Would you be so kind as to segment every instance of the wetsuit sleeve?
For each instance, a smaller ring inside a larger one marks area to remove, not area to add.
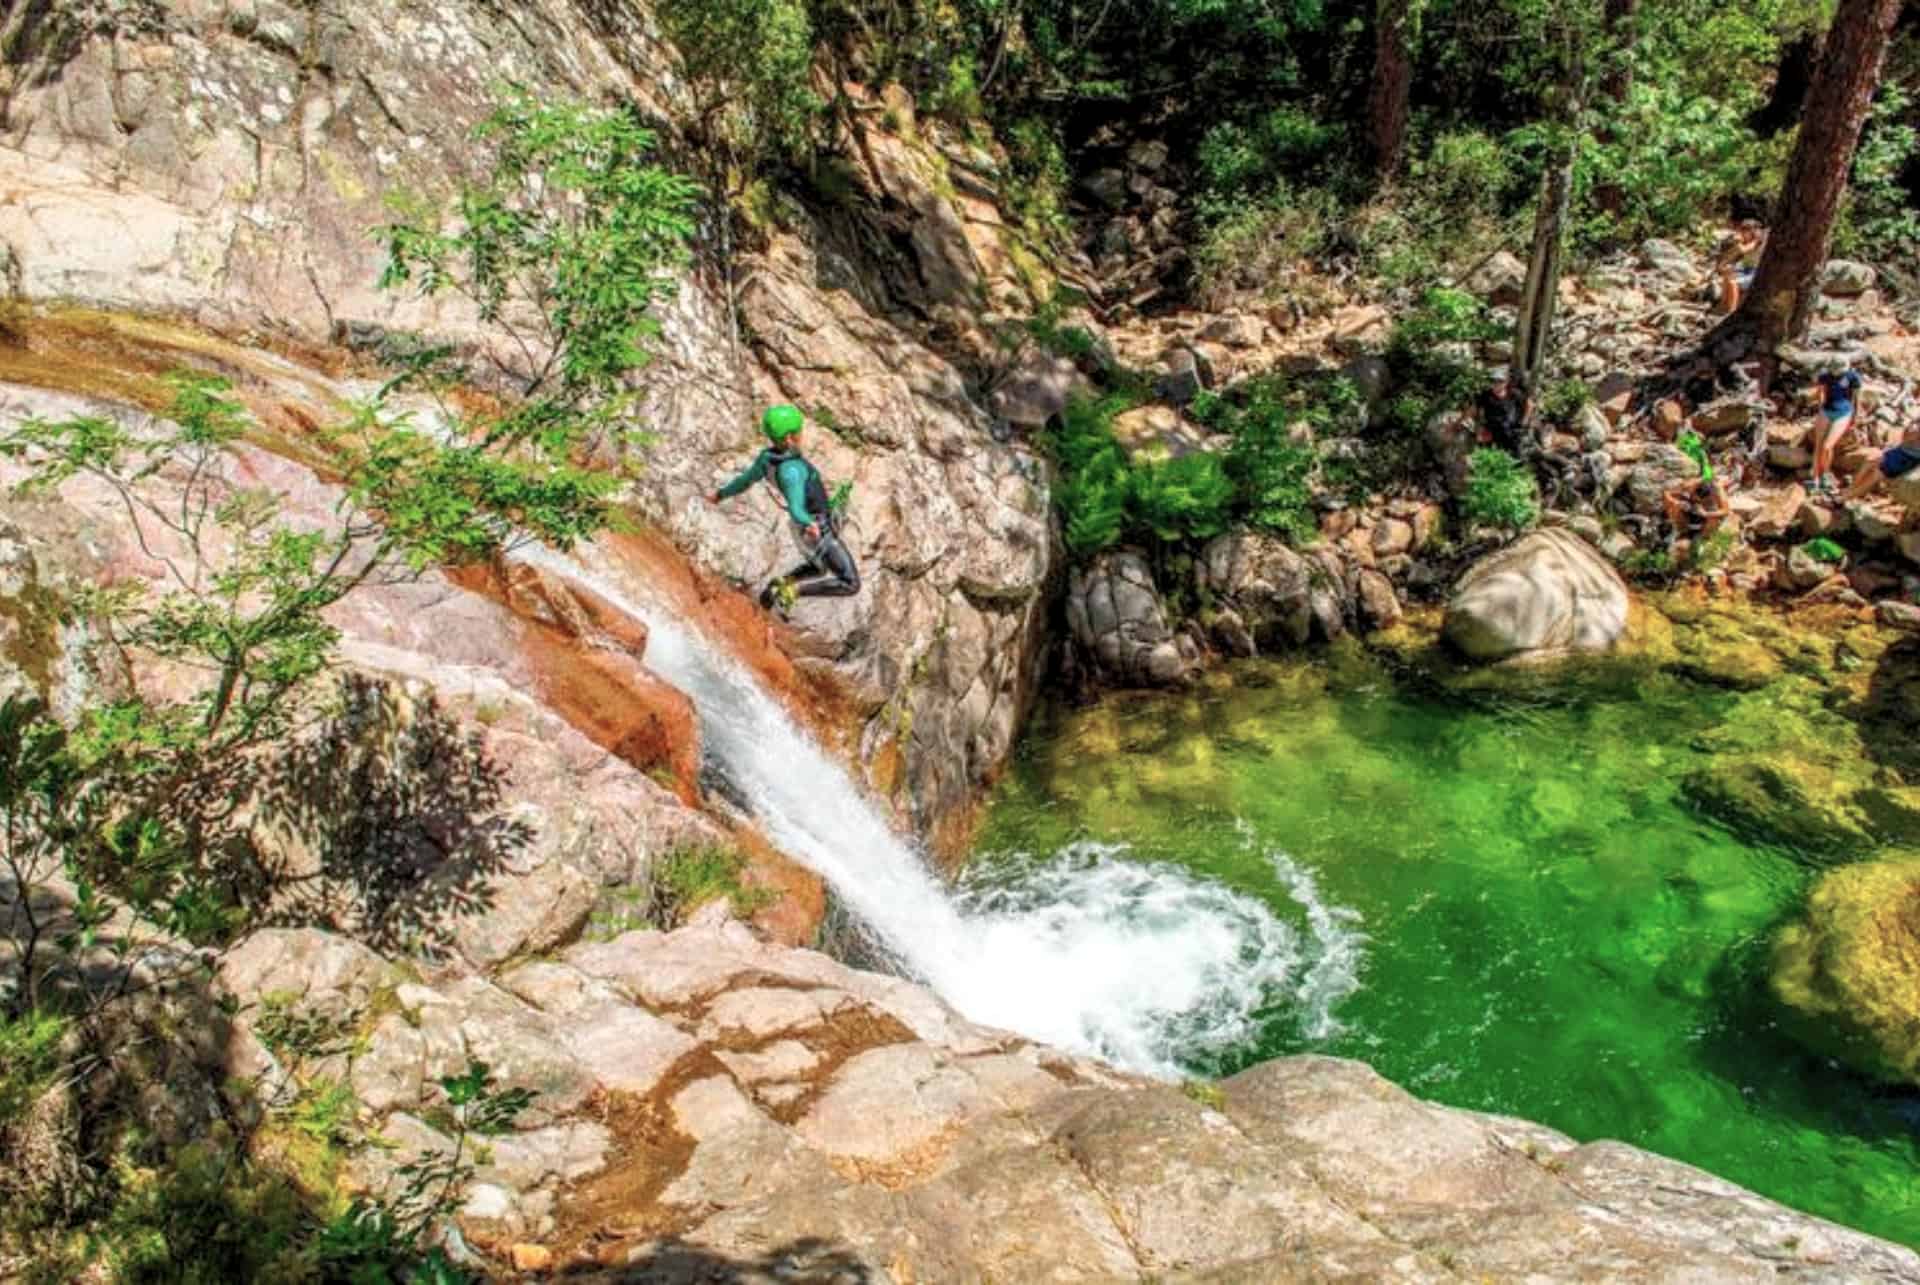
[[[789,512],[794,521],[804,526],[813,523],[816,519],[808,511],[806,496],[808,473],[807,466],[801,460],[793,459],[780,465],[777,475],[781,490],[786,499]]]
[[[718,495],[722,498],[732,498],[745,490],[762,476],[765,463],[765,452],[763,451],[739,474],[718,489]]]

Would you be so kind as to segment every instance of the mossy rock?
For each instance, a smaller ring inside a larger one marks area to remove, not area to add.
[[[1789,1026],[1805,1043],[1867,1072],[1903,1083],[1920,1083],[1920,855],[1907,854],[1896,858],[1842,868],[1822,877],[1810,893],[1802,917],[1784,926],[1775,937],[1771,963],[1771,992],[1790,1012]]]
[[[1815,748],[1796,741],[1776,750],[1717,755],[1707,766],[1687,776],[1683,787],[1687,797],[1700,809],[1735,830],[1763,842],[1778,844],[1819,860],[1843,859],[1879,849],[1883,842],[1867,810],[1855,800],[1861,792],[1845,771],[1822,759]]]

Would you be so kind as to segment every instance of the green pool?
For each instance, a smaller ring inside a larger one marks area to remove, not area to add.
[[[1793,910],[1811,872],[1784,852],[1742,841],[1686,807],[1678,782],[1701,758],[1691,741],[1716,724],[1734,696],[1665,674],[1615,686],[1467,700],[1404,683],[1353,650],[1307,663],[1246,662],[1197,693],[1111,699],[1043,718],[991,806],[972,880],[990,882],[1089,841],[1124,845],[1130,861],[1173,863],[1264,902],[1307,942],[1354,956],[1313,972],[1324,995],[1276,994],[1260,1014],[1258,1039],[1186,1059],[1194,1073],[1225,1074],[1277,1054],[1312,1050],[1359,1058],[1421,1095],[1448,1104],[1527,1117],[1582,1139],[1618,1138],[1702,1167],[1788,1204],[1911,1245],[1920,1245],[1920,1106],[1805,1050],[1776,1029],[1764,990],[1765,943],[1772,926]]]

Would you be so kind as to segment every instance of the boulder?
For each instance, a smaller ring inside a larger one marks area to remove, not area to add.
[[[1770,980],[1773,993],[1795,1019],[1788,1026],[1815,1047],[1868,1072],[1906,1085],[1920,1083],[1920,989],[1920,857],[1909,855],[1845,867],[1824,875],[1809,894],[1802,916],[1781,929],[1774,942]]]
[[[1664,510],[1664,496],[1668,490],[1699,477],[1699,466],[1692,458],[1675,447],[1661,443],[1651,445],[1639,463],[1633,466],[1625,481],[1624,494],[1631,511],[1650,517],[1660,516]]]
[[[1381,520],[1373,529],[1370,540],[1371,553],[1378,559],[1405,554],[1413,550],[1415,543],[1415,533],[1413,525],[1409,522],[1390,517]]]
[[[1382,630],[1391,628],[1400,622],[1403,612],[1397,595],[1389,578],[1379,570],[1369,568],[1358,571],[1356,589],[1362,619],[1373,629]]]
[[[1751,511],[1742,514],[1746,532],[1758,539],[1778,539],[1784,537],[1795,525],[1806,498],[1804,487],[1797,483],[1792,483],[1782,489],[1768,493],[1738,497],[1734,500],[1735,510],[1739,512],[1741,500],[1752,502]]]
[[[1877,278],[1876,270],[1868,264],[1844,259],[1831,259],[1826,264],[1822,275],[1821,290],[1824,295],[1836,297],[1852,297],[1861,295],[1875,286]]]
[[[1067,603],[1068,622],[1074,640],[1100,674],[1122,685],[1171,686],[1190,678],[1197,667],[1182,651],[1167,621],[1165,609],[1145,558],[1132,552],[1116,552],[1103,555],[1071,573]]]
[[[1781,562],[1776,573],[1776,582],[1782,589],[1793,592],[1804,592],[1821,584],[1840,570],[1838,566],[1822,562],[1811,555],[1804,545],[1796,545],[1789,552],[1785,560]]]
[[[1537,531],[1474,564],[1461,578],[1447,607],[1443,629],[1448,640],[1474,660],[1500,660],[1511,656],[1606,651],[1615,645],[1626,629],[1630,601],[1625,583],[1599,552],[1571,531],[1562,528]]]
[[[1340,375],[1352,383],[1359,396],[1370,423],[1378,418],[1392,388],[1392,372],[1385,359],[1377,355],[1363,354],[1347,362],[1341,369]]]
[[[1149,174],[1158,173],[1165,165],[1169,157],[1170,151],[1167,143],[1157,140],[1142,140],[1129,147],[1127,157],[1129,165],[1138,170]]]
[[[1606,447],[1611,428],[1606,412],[1596,403],[1587,403],[1582,406],[1576,415],[1573,426],[1579,438],[1583,450],[1590,451],[1601,450]]]
[[[1511,305],[1518,302],[1524,289],[1527,273],[1527,264],[1510,252],[1503,249],[1498,251],[1474,270],[1465,283],[1468,289],[1497,305]]]
[[[1230,348],[1244,349],[1257,347],[1265,340],[1265,325],[1259,318],[1248,314],[1237,313],[1216,318],[1205,325],[1199,333],[1199,338],[1206,341],[1222,344]]]
[[[1305,555],[1293,550],[1275,536],[1241,530],[1217,538],[1207,546],[1196,566],[1196,580],[1215,600],[1232,608],[1256,644],[1263,648],[1299,646],[1315,638],[1327,640],[1344,635],[1356,609],[1348,587],[1348,575],[1337,554],[1323,547]]]
[[[1186,406],[1206,387],[1197,358],[1192,349],[1182,345],[1169,349],[1163,358],[1161,372],[1155,381],[1155,393],[1158,398],[1176,406]]]
[[[1920,633],[1920,605],[1889,598],[1878,602],[1875,607],[1875,618],[1884,627],[1911,633]]]

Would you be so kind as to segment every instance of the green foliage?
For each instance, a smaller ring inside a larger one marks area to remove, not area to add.
[[[1901,180],[1920,143],[1920,133],[1911,122],[1914,100],[1912,93],[1901,84],[1884,83],[1856,154],[1847,201],[1835,233],[1839,252],[1882,262],[1891,261],[1911,270],[1920,263],[1920,212],[1914,209],[1911,196]]]
[[[1484,303],[1463,290],[1436,288],[1426,291],[1417,306],[1397,321],[1388,343],[1386,356],[1399,390],[1388,417],[1395,427],[1409,436],[1420,433],[1434,413],[1463,407],[1485,387],[1487,371],[1477,362],[1457,351],[1457,346],[1505,338],[1507,331],[1492,320]]]
[[[1062,426],[1052,443],[1059,476],[1053,496],[1061,514],[1065,541],[1071,553],[1085,558],[1119,542],[1127,527],[1131,466],[1111,427],[1113,418],[1130,407],[1129,399],[1112,395],[1099,399],[1074,398],[1062,413]]]
[[[1594,402],[1593,388],[1584,380],[1575,377],[1571,377],[1554,382],[1546,388],[1540,399],[1540,410],[1548,419],[1561,424],[1568,424],[1585,407]]]
[[[1504,451],[1496,449],[1480,449],[1473,452],[1469,462],[1470,471],[1468,488],[1462,499],[1462,510],[1470,523],[1512,530],[1526,529],[1538,520],[1539,512],[1537,491],[1533,477],[1525,466]]]
[[[799,152],[810,140],[810,129],[822,106],[810,87],[815,36],[812,17],[806,0],[658,0],[652,10],[681,56],[687,80],[694,90],[697,127],[707,145],[750,164],[769,152]]]
[[[30,1009],[16,1015],[0,1014],[0,1137],[53,1082],[62,1060],[62,1042],[70,1026],[67,1019],[55,1013]]]
[[[632,400],[627,377],[648,361],[648,344],[659,328],[652,309],[677,288],[674,275],[685,262],[699,189],[691,181],[649,161],[657,141],[629,109],[601,109],[568,102],[542,103],[516,88],[475,133],[488,152],[475,168],[488,177],[460,193],[450,220],[435,210],[396,208],[401,217],[377,230],[388,257],[382,286],[414,285],[425,296],[452,289],[517,341],[523,397],[513,408],[485,426],[484,447],[521,446],[540,450],[549,462],[562,461],[622,425]],[[468,478],[466,485],[485,486],[488,479]]]
[[[673,848],[655,857],[648,868],[648,884],[651,895],[651,921],[659,928],[670,929],[684,922],[699,907],[720,898],[727,898],[737,916],[748,919],[779,900],[778,890],[747,885],[742,878],[747,864],[745,855],[735,848],[716,844],[699,844]]]
[[[1235,491],[1219,456],[1206,452],[1192,453],[1135,467],[1129,482],[1128,507],[1136,522],[1157,540],[1168,543],[1207,539],[1224,531]]]
[[[1042,243],[1054,242],[1067,234],[1072,224],[1067,212],[1067,193],[1071,179],[1058,127],[1039,115],[1028,115],[1012,120],[1002,132],[1009,159],[1009,181],[1004,195],[1030,237]]]
[[[1637,580],[1663,582],[1671,578],[1675,570],[1674,562],[1670,551],[1665,549],[1638,549],[1630,553],[1622,560],[1621,569],[1627,577]]]
[[[1316,385],[1293,384],[1273,376],[1249,382],[1240,400],[1208,409],[1210,426],[1233,437],[1226,454],[1227,471],[1238,487],[1238,512],[1250,526],[1274,532],[1297,547],[1311,542],[1317,535],[1317,523],[1312,505],[1315,451],[1290,439],[1291,428],[1299,423],[1321,432],[1352,417],[1359,398],[1350,382],[1336,379]]]
[[[1724,564],[1738,543],[1732,531],[1723,526],[1706,539],[1697,543],[1692,552],[1693,567],[1700,572],[1709,572],[1717,569]]]
[[[1641,77],[1634,82],[1625,102],[1613,112],[1604,129],[1581,151],[1576,168],[1576,188],[1583,200],[1601,185],[1611,188],[1617,197],[1618,209],[1590,208],[1577,227],[1586,242],[1636,242],[1650,236],[1682,234],[1714,216],[1730,193],[1752,190],[1769,160],[1769,152],[1748,126],[1741,106],[1725,95],[1697,95],[1670,79]],[[1514,144],[1524,150],[1536,142],[1535,130],[1522,130],[1515,134]]]
[[[1295,183],[1326,178],[1343,139],[1338,127],[1320,120],[1299,106],[1277,106],[1249,123],[1225,122],[1216,125],[1203,136],[1197,153],[1202,209],[1224,210],[1230,202],[1272,189],[1280,179]]]

